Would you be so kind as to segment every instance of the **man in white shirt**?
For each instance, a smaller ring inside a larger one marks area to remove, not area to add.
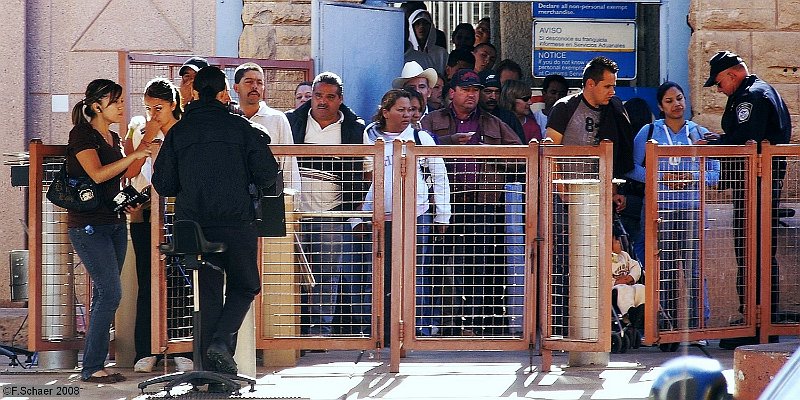
[[[359,321],[343,321],[337,324],[334,320],[337,307],[353,304],[348,300],[348,281],[363,274],[354,274],[347,269],[355,266],[343,256],[351,251],[353,245],[349,222],[346,217],[337,214],[353,213],[363,202],[367,189],[363,175],[362,157],[341,157],[333,155],[321,157],[299,157],[298,163],[302,169],[302,184],[299,208],[304,217],[301,221],[302,240],[316,283],[304,306],[303,334],[328,336],[339,333],[350,333],[347,329],[363,327]],[[319,146],[342,144],[363,144],[364,121],[343,104],[343,83],[339,76],[331,72],[323,72],[312,81],[312,99],[287,114],[295,143]],[[342,315],[343,319],[360,314],[353,310],[351,315]],[[349,327],[346,322],[359,326]]]
[[[287,117],[284,113],[269,107],[264,101],[265,87],[263,70],[258,64],[247,62],[237,67],[234,74],[234,90],[239,96],[240,109],[246,118],[264,127],[271,140],[271,144],[295,144]],[[300,178],[297,162],[294,157],[284,156],[278,156],[277,160],[280,168],[283,172],[284,186],[292,189],[299,190]]]

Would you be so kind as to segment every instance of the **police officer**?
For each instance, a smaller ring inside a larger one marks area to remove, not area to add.
[[[201,319],[203,366],[223,373],[237,374],[237,366],[233,358],[236,342],[236,335],[254,298],[260,292],[260,277],[257,261],[258,247],[257,232],[253,224],[256,214],[248,187],[252,184],[263,189],[273,185],[278,173],[278,165],[268,146],[269,138],[258,128],[242,117],[230,113],[224,104],[227,94],[226,75],[217,67],[204,67],[198,71],[193,83],[194,90],[199,93],[199,99],[187,105],[184,117],[171,128],[155,161],[152,185],[161,196],[175,196],[175,218],[193,220],[200,225],[208,241],[227,243],[227,252],[207,255],[207,260],[225,271],[225,275],[206,267],[199,271],[199,286],[202,302]]]
[[[746,63],[737,55],[728,51],[719,51],[710,61],[710,75],[703,87],[716,86],[718,91],[729,97],[720,123],[725,134],[710,144],[741,145],[752,139],[760,146],[761,141],[768,140],[771,145],[789,143],[791,132],[791,122],[788,109],[782,98],[772,86],[749,72]],[[745,208],[744,165],[740,162],[727,160],[721,163],[724,180],[733,190],[735,245],[737,264],[737,287],[740,305],[739,310],[744,316],[745,302],[744,294],[745,236],[744,228]],[[775,255],[777,247],[775,229],[777,222],[776,212],[784,175],[786,170],[786,160],[777,156],[773,161],[772,190],[772,216],[771,277],[772,281],[771,300],[773,305],[778,305],[778,265]],[[757,343],[757,337],[724,340],[720,341],[720,347],[731,349],[739,345]],[[760,282],[760,271],[756,270],[756,276]],[[761,287],[758,282],[756,288]]]

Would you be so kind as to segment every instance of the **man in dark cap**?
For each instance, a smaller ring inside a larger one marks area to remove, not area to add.
[[[208,369],[230,374],[237,374],[237,366],[233,358],[236,342],[236,335],[254,298],[260,292],[260,278],[257,260],[258,243],[256,229],[253,225],[256,215],[250,191],[251,186],[267,188],[274,184],[278,173],[277,163],[269,148],[269,137],[260,129],[244,118],[230,113],[221,101],[226,95],[226,75],[217,67],[206,67],[198,71],[192,85],[200,98],[187,106],[184,117],[174,125],[165,139],[155,163],[152,185],[161,196],[175,196],[175,220],[192,220],[198,222],[207,241],[226,243],[226,252],[207,255],[207,260],[224,271],[225,275],[210,268],[201,268],[199,279],[202,341],[199,345],[204,358],[203,366]]]
[[[791,133],[791,122],[788,109],[778,92],[770,85],[756,76],[749,73],[747,66],[739,56],[729,51],[719,51],[710,59],[710,74],[703,87],[717,86],[717,91],[729,96],[721,122],[724,133],[719,139],[710,141],[711,144],[742,145],[752,139],[760,145],[761,141],[768,140],[770,144],[789,144]],[[745,317],[752,318],[756,316],[746,315],[745,283],[746,253],[745,213],[746,207],[745,167],[742,160],[722,160],[721,167],[723,184],[732,189],[733,193],[735,250],[737,262],[737,289],[739,296],[739,310],[743,318],[733,322],[742,323]],[[773,197],[772,206],[771,281],[771,300],[773,307],[777,306],[779,298],[778,285],[778,264],[775,256],[777,247],[775,230],[778,220],[776,213],[778,209],[783,177],[786,171],[786,160],[780,156],[773,159],[772,192]],[[754,344],[758,342],[758,333],[756,337],[727,339],[721,340],[720,347],[730,349],[746,344]],[[756,269],[757,282],[756,289],[760,287],[760,269]],[[757,302],[763,303],[765,299],[758,299],[760,291],[756,290]],[[754,250],[758,253],[762,245],[758,244]],[[759,202],[758,209],[762,206]]]
[[[198,71],[203,68],[209,66],[208,61],[204,58],[196,56],[193,56],[184,63],[179,70],[179,76],[181,76],[181,82],[180,89],[182,104],[184,106],[193,100],[192,84]]]
[[[524,132],[522,126],[514,113],[499,106],[499,100],[501,92],[501,83],[498,74],[490,70],[479,73],[484,87],[481,91],[479,104],[482,109],[497,117],[506,124],[513,129],[520,139],[522,143],[526,142]]]
[[[456,281],[453,286],[455,290],[463,289],[463,293],[449,293],[454,298],[464,298],[463,323],[461,318],[455,318],[452,323],[443,318],[444,335],[501,335],[508,321],[503,321],[502,305],[504,262],[498,249],[503,247],[504,218],[503,185],[507,175],[515,168],[496,162],[488,162],[484,159],[465,157],[446,160],[451,175],[453,222],[452,228],[455,235],[445,235],[453,252]],[[457,145],[465,144],[476,145],[522,144],[519,137],[509,126],[496,117],[478,107],[482,82],[477,73],[471,69],[461,69],[456,72],[450,82],[449,95],[453,100],[449,106],[431,112],[421,120],[422,129],[438,136],[440,144]],[[457,331],[450,328],[455,324],[462,324]]]

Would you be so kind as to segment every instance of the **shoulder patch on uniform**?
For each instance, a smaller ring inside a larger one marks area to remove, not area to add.
[[[748,121],[751,115],[751,112],[753,107],[752,103],[744,102],[737,105],[736,110],[737,119],[739,123],[743,123]]]

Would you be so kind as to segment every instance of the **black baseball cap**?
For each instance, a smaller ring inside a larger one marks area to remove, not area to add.
[[[196,72],[205,67],[208,67],[209,65],[208,61],[204,58],[195,56],[189,59],[183,64],[179,70],[179,76],[183,76],[187,68],[190,68]]]
[[[481,77],[482,83],[484,87],[490,87],[501,88],[501,83],[499,77],[497,73],[491,70],[485,70],[478,75]]]
[[[470,69],[460,69],[455,73],[450,82],[450,88],[461,87],[473,87],[473,86],[482,88],[483,85],[479,76],[474,70]]]
[[[736,54],[729,51],[719,51],[709,60],[710,70],[710,75],[703,87],[710,87],[716,84],[716,78],[719,73],[729,68],[743,63],[743,60]]]

